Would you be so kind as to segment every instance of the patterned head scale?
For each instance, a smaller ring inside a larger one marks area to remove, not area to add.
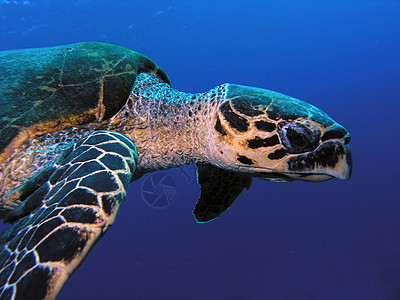
[[[216,135],[216,148],[214,152],[220,155],[219,161],[223,161],[224,167],[229,168],[242,173],[246,173],[262,179],[274,181],[291,181],[295,180],[314,181],[323,181],[336,177],[342,179],[350,179],[352,168],[351,152],[349,146],[350,136],[346,129],[337,123],[321,110],[303,101],[275,92],[263,89],[230,84],[226,95],[226,99],[220,106],[217,112],[214,124]]]

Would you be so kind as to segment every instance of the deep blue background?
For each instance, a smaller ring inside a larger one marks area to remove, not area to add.
[[[114,225],[67,283],[58,299],[286,299],[400,299],[400,233],[399,160],[400,62],[400,1],[311,1],[307,0],[285,1],[89,1],[0,1],[0,50],[49,46],[82,41],[101,41],[119,44],[136,50],[152,58],[167,71],[175,89],[200,93],[226,81],[273,89],[307,101],[323,109],[351,132],[354,161],[354,176],[349,182],[336,180],[323,183],[301,183],[279,184],[255,180],[251,189],[243,194],[229,211],[216,221],[203,225],[194,222],[191,212],[200,191],[192,174],[189,180],[177,170],[168,171],[177,186],[177,199],[166,209],[155,209],[148,206],[141,195],[143,179],[133,184]]]

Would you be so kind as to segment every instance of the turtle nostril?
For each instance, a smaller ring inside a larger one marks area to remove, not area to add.
[[[344,141],[345,146],[346,145],[350,143],[351,137],[350,135],[346,137]]]

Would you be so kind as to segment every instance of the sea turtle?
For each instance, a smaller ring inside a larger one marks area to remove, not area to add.
[[[198,223],[211,221],[228,209],[239,194],[251,185],[252,177],[273,181],[321,181],[333,178],[350,179],[352,166],[348,132],[326,114],[310,104],[279,93],[263,89],[232,84],[223,84],[205,93],[193,94],[180,92],[171,88],[169,79],[165,72],[148,58],[134,51],[115,45],[92,42],[47,48],[7,51],[0,53],[0,208],[0,216],[13,225],[0,235],[0,299],[53,299],[95,243],[113,223],[120,205],[125,197],[128,184],[149,172],[196,163],[201,194],[193,212]]]

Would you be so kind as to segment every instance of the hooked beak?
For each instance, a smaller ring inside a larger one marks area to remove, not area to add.
[[[312,181],[321,181],[315,177],[321,176],[320,180],[322,181],[327,179],[321,179],[327,176],[347,180],[351,178],[352,170],[352,157],[350,148],[348,144],[344,144],[339,141],[327,141],[318,147],[317,149],[310,153],[296,156],[289,159],[287,163],[289,172],[308,174],[314,174],[317,176],[312,176]],[[306,178],[302,179],[303,180],[307,180]]]
[[[350,180],[352,173],[352,157],[349,145],[339,141],[327,141],[321,145],[315,150],[309,153],[295,156],[290,158],[286,161],[282,162],[287,166],[287,170],[283,171],[278,168],[274,169],[254,166],[239,166],[239,172],[248,173],[258,178],[269,181],[288,182],[295,180],[299,180],[313,182],[320,182],[336,178],[344,180]]]
[[[343,180],[348,180],[351,178],[353,165],[352,164],[352,156],[351,151],[349,145],[344,145],[345,153],[339,160],[335,167],[335,168],[328,170],[327,174]]]

